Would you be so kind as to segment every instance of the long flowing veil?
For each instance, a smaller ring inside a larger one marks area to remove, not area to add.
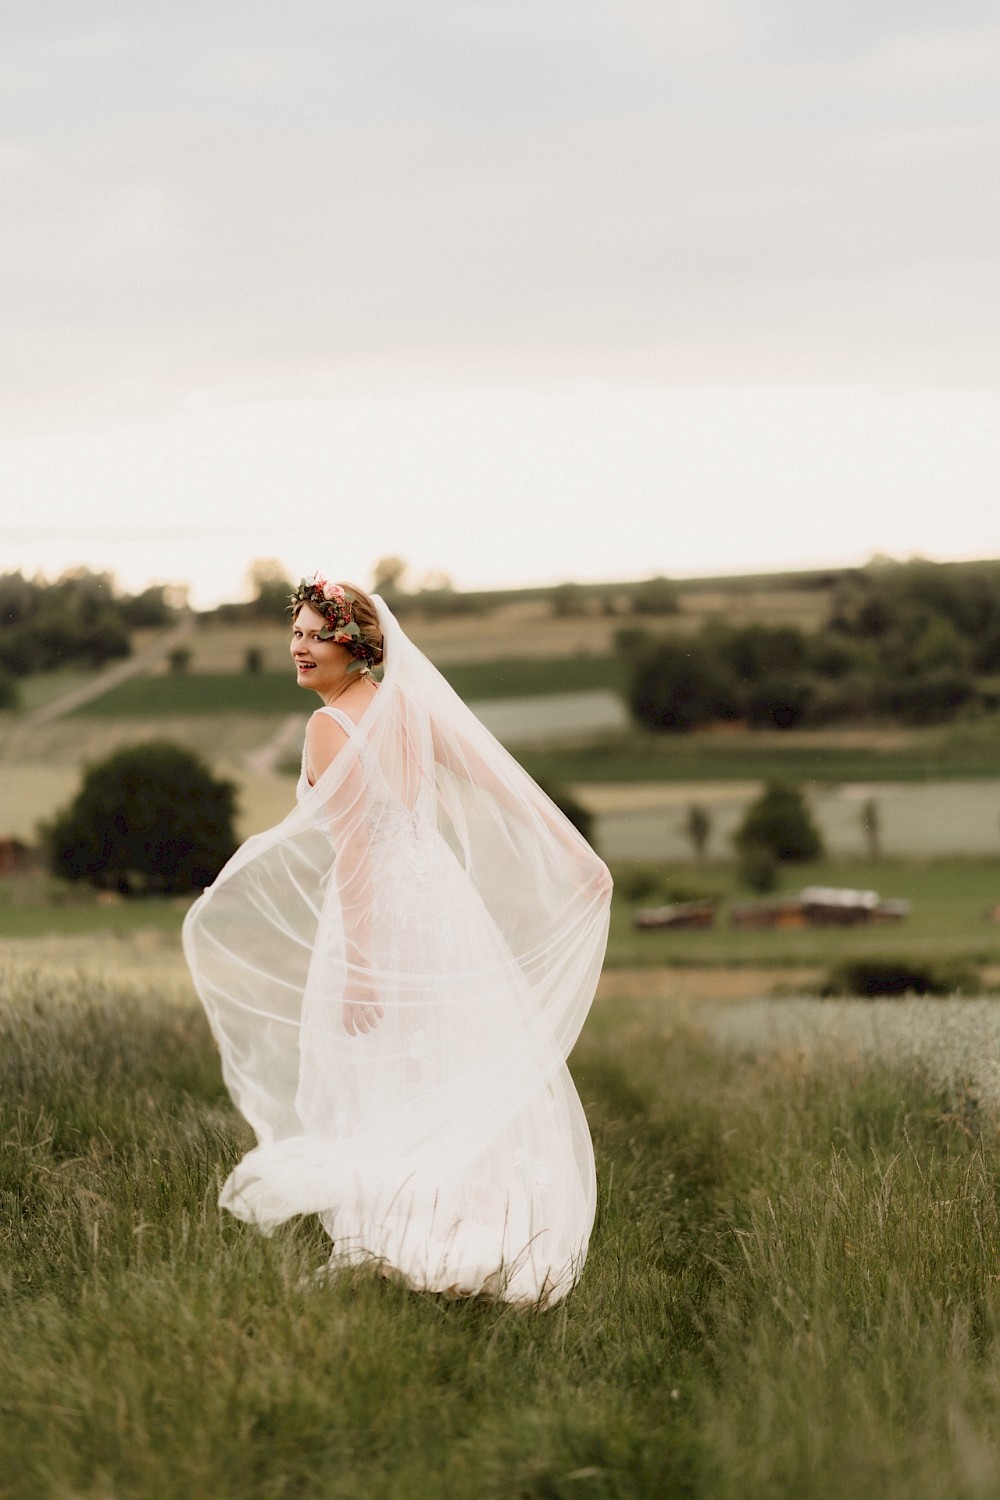
[[[278,827],[249,839],[191,909],[183,929],[186,957],[218,1042],[226,1084],[260,1142],[230,1176],[220,1200],[231,1211],[268,1229],[296,1213],[319,1212],[342,1258],[385,1260],[418,1285],[494,1290],[513,1299],[553,1301],[571,1285],[586,1253],[595,1202],[593,1155],[587,1126],[565,1064],[594,996],[606,942],[611,877],[589,845],[464,704],[400,627],[382,600],[376,600],[385,641],[385,671],[376,695],[357,725],[332,710],[348,740],[315,787],[300,779],[297,805]],[[361,999],[381,1007],[380,1022],[369,1035],[352,1035],[344,1024],[344,1002]]]

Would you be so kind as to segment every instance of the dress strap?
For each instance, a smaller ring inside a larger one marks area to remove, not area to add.
[[[343,711],[331,706],[325,705],[316,711],[330,716],[350,737],[356,732],[358,727],[354,720]]]

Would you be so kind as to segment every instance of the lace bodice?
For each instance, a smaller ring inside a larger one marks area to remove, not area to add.
[[[388,783],[376,756],[368,743],[367,737],[356,722],[344,712],[333,707],[325,707],[318,711],[330,716],[347,735],[358,754],[369,790],[366,812],[369,839],[372,850],[398,840],[407,841],[437,831],[436,798],[433,786],[423,777],[419,778],[411,807],[404,802]],[[312,788],[308,778],[308,746],[304,745],[297,797],[300,803]]]

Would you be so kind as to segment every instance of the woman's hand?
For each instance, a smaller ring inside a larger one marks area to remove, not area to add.
[[[384,1006],[373,998],[344,999],[342,1011],[344,1028],[350,1035],[366,1034],[374,1029],[384,1014]]]

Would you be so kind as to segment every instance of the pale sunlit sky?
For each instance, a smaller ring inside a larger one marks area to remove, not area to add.
[[[869,555],[1000,556],[1000,210],[1000,19],[986,0],[812,5],[796,0],[424,0],[419,7],[379,0],[177,0],[159,8],[109,0],[7,0],[0,21],[0,569],[109,568],[131,590],[153,581],[190,581],[198,606],[240,595],[251,559],[276,556],[294,577],[319,566],[365,583],[378,556],[404,556],[414,576],[442,569],[460,586],[734,571],[864,561]]]

